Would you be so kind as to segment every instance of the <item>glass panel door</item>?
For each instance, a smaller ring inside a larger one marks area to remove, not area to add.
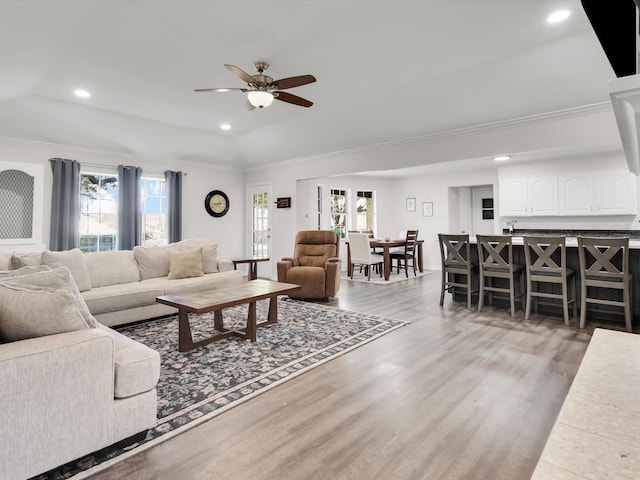
[[[247,251],[247,256],[264,257],[271,257],[271,185],[248,186],[248,204],[250,211],[247,217],[249,221],[249,228]],[[272,278],[272,259],[268,262],[260,262],[257,264],[259,277]]]

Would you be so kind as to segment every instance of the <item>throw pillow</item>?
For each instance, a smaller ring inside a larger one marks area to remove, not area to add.
[[[86,303],[81,295],[72,275],[66,267],[59,267],[52,269],[44,265],[39,267],[48,269],[34,272],[37,267],[26,267],[15,272],[23,271],[23,275],[7,278],[0,277],[0,281],[15,285],[26,285],[51,288],[66,291],[72,296],[74,301],[77,303],[76,308],[86,323],[91,328],[98,328],[98,322],[91,313]],[[28,269],[32,272],[27,274]]]
[[[185,250],[202,247],[202,258],[203,270],[205,274],[218,272],[217,257],[217,243],[215,243],[205,239],[187,239],[189,240],[184,240],[173,245],[179,245],[181,250]]]
[[[42,253],[42,263],[52,268],[61,267],[66,267],[71,273],[79,290],[84,291],[91,289],[91,280],[88,271],[83,253],[79,248],[75,248],[67,251],[46,251]]]
[[[166,246],[162,247],[151,247],[135,246],[133,249],[135,259],[138,265],[140,272],[140,279],[144,280],[152,278],[163,277],[167,276],[169,272],[169,265],[168,252],[170,251],[170,247]]]
[[[170,267],[168,275],[168,279],[175,279],[204,276],[204,273],[202,263],[202,247],[194,249],[181,251],[170,251],[168,255],[169,259]]]
[[[24,267],[14,270],[0,271],[0,281],[11,279],[23,276],[42,272],[51,271],[51,268],[45,265],[38,265],[34,266],[30,266]]]
[[[69,288],[59,288],[18,283],[18,280],[25,277],[19,277],[12,281],[0,282],[0,337],[6,341],[14,341],[90,328],[83,315],[80,305]]]
[[[28,266],[36,266],[42,264],[42,252],[38,252],[18,253],[19,252],[12,254],[11,259],[11,265],[12,269],[17,269]]]

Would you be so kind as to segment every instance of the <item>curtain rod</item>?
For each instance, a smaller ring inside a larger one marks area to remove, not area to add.
[[[83,167],[85,166],[90,167],[105,168],[109,169],[113,169],[117,170],[118,166],[116,165],[99,164],[95,163],[85,162],[80,162],[82,168]],[[147,173],[157,175],[164,175],[164,172],[146,171],[143,168],[143,173]],[[189,174],[186,172],[182,172],[182,176],[186,176]],[[129,167],[127,166],[125,165],[125,167]]]

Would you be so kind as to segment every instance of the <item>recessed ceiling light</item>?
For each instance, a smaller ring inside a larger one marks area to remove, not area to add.
[[[506,161],[510,159],[511,157],[508,155],[498,155],[500,156],[495,156],[493,157],[494,161],[498,161],[498,162],[502,161]]]
[[[82,89],[78,89],[74,91],[74,93],[75,95],[82,98],[88,98],[91,96],[89,92],[85,90]]]
[[[226,124],[221,124],[220,126],[221,130],[223,130],[227,131],[231,129],[231,125],[224,123]]]
[[[549,23],[557,23],[563,21],[569,17],[570,13],[568,10],[561,10],[551,14],[547,19],[548,24]]]

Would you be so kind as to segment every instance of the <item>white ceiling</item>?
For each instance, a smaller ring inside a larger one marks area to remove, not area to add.
[[[241,169],[259,165],[335,152],[608,101],[607,81],[615,76],[577,0],[251,1],[2,1],[0,8],[0,136],[133,155],[160,162],[195,161]],[[193,93],[193,88],[245,86],[222,65],[230,62],[250,73],[256,59],[272,64],[267,73],[275,78],[313,73],[318,82],[288,91],[315,102],[309,109],[279,102],[264,110],[246,111],[244,93]],[[561,24],[548,25],[545,17],[562,7],[571,10],[571,17]],[[75,88],[90,90],[92,97],[84,100],[72,95]],[[230,123],[231,132],[220,131],[221,123]]]

